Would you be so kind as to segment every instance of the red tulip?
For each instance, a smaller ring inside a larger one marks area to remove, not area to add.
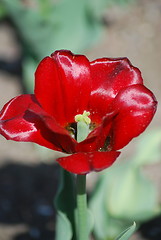
[[[75,55],[68,51],[55,51],[51,56],[43,59],[40,63],[35,74],[35,89],[34,94],[21,95],[10,100],[3,108],[0,114],[0,133],[7,139],[18,141],[23,141],[34,142],[51,149],[67,153],[71,155],[56,160],[64,169],[77,174],[85,174],[93,170],[98,171],[102,170],[110,166],[121,153],[117,151],[126,145],[135,137],[142,133],[151,121],[156,110],[157,103],[153,93],[144,86],[140,71],[135,67],[133,67],[127,58],[114,59],[104,58],[89,62],[85,56],[81,55]],[[84,111],[88,111],[90,115],[89,134],[83,141],[77,142],[77,124],[75,120],[76,115],[83,114]]]

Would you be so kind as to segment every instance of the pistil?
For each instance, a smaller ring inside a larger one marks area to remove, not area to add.
[[[81,142],[86,139],[90,131],[89,128],[91,121],[90,117],[89,119],[90,112],[86,111],[84,111],[83,114],[79,114],[75,116],[75,120],[77,124],[77,142]]]

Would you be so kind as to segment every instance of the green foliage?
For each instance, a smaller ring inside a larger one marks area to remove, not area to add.
[[[75,239],[75,210],[76,206],[74,190],[74,178],[70,173],[65,171],[66,170],[61,169],[61,180],[55,201],[56,211],[57,209],[56,229],[56,235],[55,239],[58,240],[64,240],[64,239],[68,240]]]
[[[157,204],[157,193],[155,188],[151,181],[146,177],[142,173],[139,169],[132,168],[130,164],[123,164],[112,173],[116,176],[113,180],[112,187],[108,192],[106,196],[106,207],[109,214],[116,218],[122,219],[126,219],[131,221],[135,220],[136,221],[143,221],[148,219],[159,213],[159,207]],[[106,180],[109,181],[109,179]]]
[[[137,148],[135,156],[134,155],[131,161],[133,162],[130,164],[134,164],[137,167],[147,164],[154,163],[160,161],[160,157],[161,151],[160,147],[161,139],[161,130],[159,129],[154,129],[150,130],[146,130],[146,131],[140,138],[139,136]]]
[[[0,2],[0,20],[4,18],[7,14],[7,11],[4,5]]]
[[[39,60],[57,49],[69,49],[75,52],[80,51],[87,47],[91,42],[95,41],[98,37],[102,28],[101,24],[96,21],[92,15],[88,14],[88,8],[85,0],[80,1],[70,0],[64,0],[53,2],[55,1],[39,1],[33,0],[33,6],[35,2],[35,7],[31,6],[27,6],[18,0],[11,1],[9,0],[2,0],[9,14],[12,18],[15,23],[26,46],[31,55],[35,57]]]
[[[1,0],[0,7],[0,18],[7,14],[12,20],[17,28],[24,47],[25,54],[23,66],[23,78],[29,93],[33,91],[33,77],[35,65],[45,56],[49,55],[56,50],[63,49],[68,49],[76,53],[83,51],[96,42],[99,38],[103,30],[102,17],[103,11],[108,5],[133,1],[133,0],[67,0],[60,0],[56,1],[50,0],[36,0],[28,1],[29,3],[18,0]]]
[[[26,4],[22,1],[16,0],[12,1],[8,0],[1,0],[3,4],[2,6],[6,8],[8,14],[12,19],[16,25],[23,40],[25,45],[32,56],[39,60],[52,52],[57,49],[69,49],[75,52],[82,51],[86,48],[93,42],[97,40],[102,30],[102,20],[101,22],[102,13],[105,7],[112,3],[119,3],[128,2],[131,0],[114,0],[116,1],[108,0],[62,0],[57,1],[43,0],[33,0],[31,4]]]
[[[116,239],[117,240],[127,240],[131,237],[134,232],[136,228],[136,225],[134,221],[134,224],[121,233]]]
[[[87,217],[88,231],[88,233],[89,237],[94,227],[94,220],[93,213],[89,210],[91,209],[87,209]],[[75,211],[75,216],[76,228],[76,232],[78,232],[79,224],[78,226],[77,208]],[[77,239],[72,239],[75,240]]]
[[[35,59],[30,56],[25,56],[27,57],[23,60],[22,64],[23,74],[23,81],[25,86],[27,90],[27,92],[32,93],[34,90],[34,73],[37,66],[37,61]]]
[[[55,240],[75,240],[77,239],[76,234],[78,226],[77,213],[76,204],[75,193],[76,195],[75,184],[75,179],[73,175],[66,171],[62,169],[61,170],[61,175],[60,182],[56,198],[55,199],[55,206],[57,211],[56,226],[56,235]],[[89,233],[90,234],[93,228],[94,222],[92,213],[91,213],[89,209],[87,213],[88,220],[87,218],[88,223],[88,227]]]
[[[107,181],[105,179],[104,175],[101,175],[101,176],[96,187],[95,186],[95,190],[91,200],[90,201],[90,208],[93,213],[94,217],[94,233],[96,237],[97,240],[113,240],[114,238],[115,237],[126,228],[128,227],[129,223],[121,221],[121,220],[114,218],[111,216],[109,214],[106,208],[105,203],[106,199],[106,195],[108,191]]]
[[[71,240],[72,238],[72,228],[70,222],[66,216],[65,214],[64,214],[60,211],[58,211],[57,215],[56,230],[56,235],[55,239],[58,240],[62,240],[66,239],[67,240]]]
[[[26,88],[27,88],[29,92],[33,91],[33,70],[39,61],[45,56],[49,55],[53,52],[58,49],[68,49],[74,52],[81,52],[98,39],[103,28],[101,22],[96,19],[89,6],[85,0],[80,1],[70,0],[61,0],[57,1],[43,0],[33,0],[31,5],[25,5],[22,1],[16,0],[12,1],[8,0],[1,0],[1,6],[0,17],[2,13],[5,8],[7,13],[13,21],[19,32],[24,47],[25,53],[25,58],[23,65],[23,78],[26,84]]]
[[[95,190],[92,198],[90,203],[90,207],[95,215],[95,234],[98,240],[111,240],[127,227],[132,221],[136,221],[139,223],[149,219],[157,215],[161,212],[161,208],[157,200],[157,191],[156,187],[143,173],[141,168],[146,164],[152,163],[156,162],[160,160],[160,154],[161,132],[159,129],[147,132],[141,136],[138,140],[138,147],[135,156],[130,160],[125,160],[121,162],[117,161],[114,166],[109,169],[105,173],[101,175],[96,189]]]

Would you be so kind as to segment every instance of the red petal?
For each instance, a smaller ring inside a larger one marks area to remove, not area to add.
[[[100,122],[102,120],[100,120],[105,114],[106,113],[110,103],[113,100],[120,90],[128,86],[135,84],[142,84],[143,81],[139,69],[133,67],[127,58],[117,59],[104,58],[102,59],[98,59],[92,62],[91,63],[91,76],[93,81],[92,84],[92,89],[89,107],[89,110],[93,113],[93,117],[94,121]]]
[[[11,100],[5,105],[0,114],[0,133],[5,137],[8,139],[18,141],[25,141],[34,142],[51,149],[61,151],[63,150],[61,145],[59,145],[59,136],[56,132],[55,136],[54,133],[46,126],[38,115],[33,112],[29,111],[30,106],[33,106],[38,107],[36,100],[34,96],[35,95],[23,95],[16,97]]]
[[[48,115],[40,106],[32,104],[31,106],[30,104],[29,111],[30,111],[37,115],[48,129],[50,130],[52,134],[52,138],[51,141],[57,146],[65,152],[70,153],[76,152],[75,151],[75,145],[77,144],[76,140],[71,137],[68,131],[56,123],[55,119]],[[45,131],[44,134],[45,136]]]
[[[46,112],[47,112],[55,118],[57,122],[64,126],[68,123],[74,122],[74,116],[79,113],[83,114],[83,111],[87,109],[87,105],[90,94],[91,81],[90,78],[89,62],[85,56],[78,55],[74,55],[69,51],[57,51],[51,55],[53,57],[48,57],[41,61],[36,71],[35,76],[36,81],[35,86],[35,93],[36,97]]]
[[[109,113],[111,114],[106,114],[106,115],[103,119],[101,124],[92,131],[85,140],[77,144],[76,149],[77,152],[90,152],[97,151],[100,149],[104,148],[107,150],[105,145],[106,145],[109,139],[108,138],[112,123],[113,119],[115,115],[115,113]]]
[[[83,153],[79,153],[75,154],[65,157],[57,159],[58,163],[66,170],[75,174],[86,174],[92,171],[100,171],[111,166],[119,155],[121,153],[119,152],[112,151],[110,152],[97,152]]]
[[[112,146],[112,148],[116,150],[121,148],[128,144],[129,141],[133,138],[137,136],[142,133],[149,124],[151,121],[155,113],[157,103],[155,98],[152,92],[142,85],[134,85],[120,91],[115,100],[114,99],[113,108],[118,114],[114,120],[111,135],[113,139]]]

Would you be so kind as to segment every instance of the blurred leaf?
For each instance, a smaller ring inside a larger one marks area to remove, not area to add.
[[[55,239],[58,240],[64,240],[64,239],[68,240],[75,239],[75,210],[76,206],[74,192],[74,187],[73,185],[74,181],[74,177],[68,172],[62,169],[61,170],[61,180],[55,201],[55,205],[58,212],[57,214],[56,227],[56,235]]]
[[[33,0],[31,4],[26,4],[22,1],[16,0],[12,1],[8,0],[1,0],[8,13],[13,20],[18,29],[23,40],[31,55],[35,57],[39,60],[45,56],[50,54],[57,49],[69,49],[75,52],[79,52],[83,50],[89,46],[97,40],[101,33],[103,29],[102,22],[102,14],[105,8],[110,4],[117,3],[130,2],[130,0],[75,0],[61,0],[57,1],[43,0]]]
[[[131,237],[134,232],[136,228],[136,225],[134,221],[134,224],[121,233],[116,239],[117,240],[127,240]]]
[[[90,208],[92,213],[93,213],[94,219],[94,233],[96,237],[96,239],[101,240],[108,239],[112,239],[117,235],[124,229],[126,228],[127,224],[124,222],[122,222],[119,220],[111,218],[111,217],[107,211],[105,206],[106,194],[108,193],[107,182],[105,181],[104,180],[103,176],[101,176],[95,188],[94,195],[93,194],[91,201],[90,199],[89,208]]]
[[[92,231],[94,227],[94,218],[93,214],[90,210],[89,208],[87,213],[88,215],[88,224],[89,236]]]
[[[158,201],[157,190],[155,185],[142,172],[140,167],[146,164],[152,163],[161,160],[160,157],[161,131],[157,129],[148,131],[144,134],[138,139],[138,144],[135,156],[130,160],[125,160],[121,163],[117,162],[111,170],[107,177],[105,177],[110,190],[109,191],[106,196],[106,203],[107,211],[114,217],[121,218],[138,221],[143,221],[148,219],[158,214],[161,210]]]
[[[35,70],[37,66],[37,61],[36,61],[30,56],[26,57],[23,61],[23,66],[22,64],[23,72],[23,82],[25,85],[26,90],[27,88],[27,92],[32,93],[34,92],[34,76]]]
[[[104,239],[107,234],[108,218],[107,211],[105,211],[105,206],[103,205],[105,197],[105,191],[101,191],[104,190],[104,183],[101,178],[96,187],[95,188],[95,192],[91,199],[90,204],[89,206],[94,216],[94,230],[98,239]]]
[[[160,153],[161,133],[160,129],[153,130],[147,131],[147,133],[139,137],[137,150],[135,156],[131,159],[126,159],[120,162],[119,160],[110,168],[106,170],[102,173],[97,186],[94,191],[93,195],[90,202],[90,208],[94,211],[95,217],[95,233],[96,237],[100,240],[114,239],[114,236],[118,235],[131,221],[138,221],[138,224],[143,221],[147,220],[157,215],[161,212],[161,208],[158,201],[157,189],[153,182],[149,180],[147,176],[144,175],[141,168],[146,164],[152,163],[160,160]]]
[[[48,18],[52,11],[51,5],[52,7],[52,1],[54,0],[44,0],[46,1],[42,0],[36,0],[36,3],[40,12],[43,17]]]
[[[62,240],[66,239],[67,240],[71,240],[72,238],[72,228],[70,222],[66,216],[65,214],[64,214],[60,211],[59,210],[57,214],[56,225],[56,235],[55,239],[58,240]]]
[[[113,171],[113,182],[109,191],[106,196],[106,204],[107,210],[112,217],[118,218],[127,219],[131,221],[135,220],[136,221],[143,221],[149,219],[159,213],[160,209],[157,200],[157,192],[156,188],[152,182],[148,178],[143,175],[139,169],[135,169],[128,165],[126,167],[124,163],[124,167],[118,168]],[[105,180],[108,181],[108,178]]]
[[[33,91],[33,62],[35,61],[36,65],[43,57],[49,55],[56,50],[61,49],[68,49],[76,53],[83,51],[97,41],[103,29],[102,19],[102,15],[105,8],[111,0],[62,0],[57,1],[49,0],[34,0],[30,2],[17,0],[12,1],[10,0],[0,0],[3,3],[2,7],[6,9],[7,13],[13,21],[19,32],[27,57],[27,61],[23,65],[26,87],[29,92]],[[31,56],[32,60],[28,58],[28,56]]]
[[[138,138],[138,142],[135,156],[130,161],[136,166],[141,166],[145,164],[153,163],[157,162],[161,160],[161,147],[160,149],[161,143],[161,129],[151,129],[153,130],[148,130]]]
[[[42,11],[42,7],[27,7],[18,0],[11,1],[9,0],[2,0],[7,10],[18,28],[21,35],[27,47],[29,52],[39,60],[43,57],[50,54],[57,49],[69,49],[75,52],[80,51],[87,47],[90,44],[97,39],[102,29],[101,24],[97,22],[95,18],[89,14],[87,6],[86,0],[79,1],[71,0],[63,0],[55,2],[48,2],[51,5],[45,8],[51,10],[46,12]]]
[[[4,5],[0,2],[0,20],[6,16],[7,15],[7,11]]]
[[[76,229],[78,228],[77,219],[76,199],[75,198],[75,186],[74,188],[75,179],[73,175],[66,171],[62,169],[61,170],[61,180],[55,201],[55,205],[58,212],[57,214],[56,229],[56,240],[76,240]],[[88,226],[89,232],[91,232],[94,224],[93,217],[92,213],[88,209]]]

